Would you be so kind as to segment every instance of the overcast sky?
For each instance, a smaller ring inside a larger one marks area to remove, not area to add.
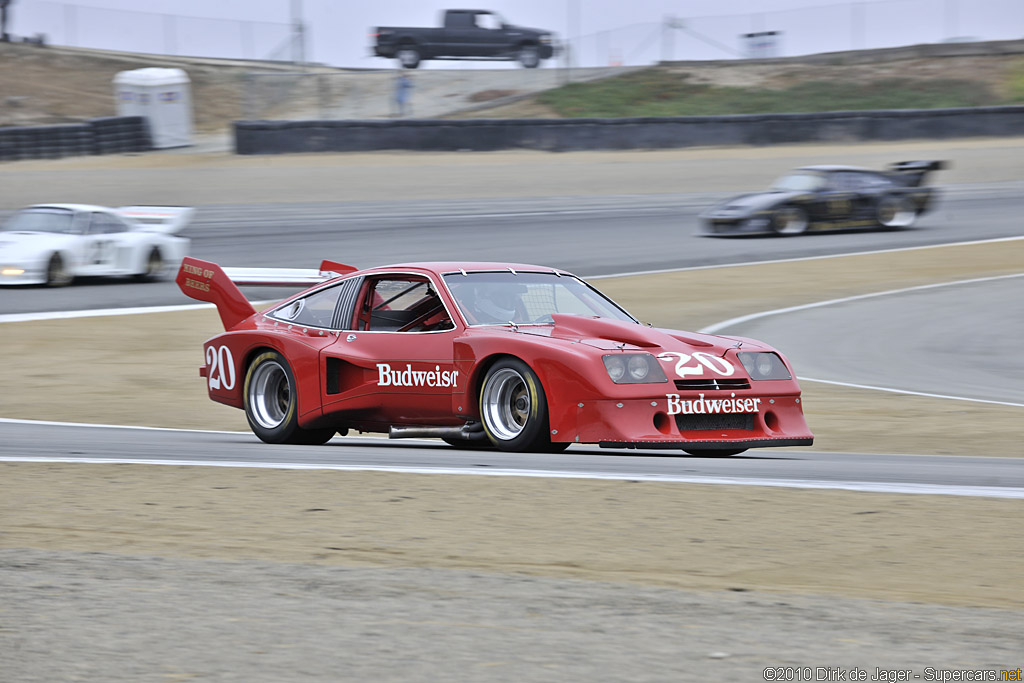
[[[497,10],[511,23],[550,30],[561,39],[572,37],[578,65],[602,65],[610,63],[642,64],[664,59],[730,59],[743,53],[742,33],[769,30],[781,31],[777,48],[781,56],[819,52],[937,42],[952,38],[1003,39],[1024,38],[1024,0],[478,0],[472,3],[425,0],[217,0],[77,0],[71,3],[48,0],[13,0],[9,31],[17,35],[46,34],[50,43],[146,52],[232,57],[287,58],[291,53],[288,24],[297,10],[307,26],[307,60],[338,66],[376,68],[392,66],[387,60],[369,57],[370,29],[378,25],[435,26],[443,9],[464,7]],[[665,32],[660,26],[668,15],[683,19],[683,28]],[[434,62],[428,66],[467,67],[464,63]]]

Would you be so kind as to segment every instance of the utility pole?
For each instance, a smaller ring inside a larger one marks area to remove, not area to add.
[[[291,13],[293,32],[292,55],[292,62],[302,64],[306,63],[306,40],[305,29],[302,17],[302,0],[291,0]]]

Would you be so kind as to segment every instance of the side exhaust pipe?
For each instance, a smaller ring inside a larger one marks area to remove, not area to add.
[[[459,427],[405,426],[389,426],[389,439],[414,438],[454,438],[466,440],[482,440],[487,438],[481,423],[472,423]]]

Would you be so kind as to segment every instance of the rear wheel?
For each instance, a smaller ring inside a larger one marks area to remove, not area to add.
[[[409,44],[405,44],[400,47],[396,53],[396,57],[399,63],[403,68],[414,69],[418,67],[422,58],[420,51],[415,45]]]
[[[245,414],[252,430],[263,442],[277,444],[319,445],[327,442],[336,432],[332,429],[303,429],[298,426],[297,415],[297,388],[293,373],[284,357],[275,351],[265,351],[257,356],[249,366],[246,374],[243,395]]]
[[[525,362],[514,358],[504,358],[493,364],[487,372],[480,391],[480,415],[486,433],[491,443],[500,450],[519,452],[552,450],[561,444],[552,444],[549,435],[547,400],[538,376]]]
[[[908,227],[913,224],[917,216],[916,208],[910,198],[897,196],[887,196],[879,200],[876,216],[879,224],[887,228],[895,229]]]
[[[46,276],[46,285],[50,287],[61,287],[70,284],[73,278],[64,261],[63,257],[59,253],[54,253],[50,258],[47,265]]]
[[[147,257],[144,271],[136,275],[136,279],[145,281],[158,279],[164,270],[164,261],[159,248],[153,246]]]
[[[806,211],[799,207],[795,206],[783,206],[776,210],[772,217],[772,229],[778,234],[787,236],[805,233],[809,226],[808,217]]]

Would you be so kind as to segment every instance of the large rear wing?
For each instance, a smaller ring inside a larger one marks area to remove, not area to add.
[[[223,268],[214,263],[185,256],[175,282],[188,297],[215,304],[225,329],[229,330],[256,312],[253,306],[239,289],[238,285],[284,286],[307,286],[314,285],[357,270],[355,267],[326,260],[322,262],[320,270],[277,268]]]
[[[140,206],[120,206],[115,211],[118,215],[131,221],[135,225],[134,230],[175,234],[181,230],[190,223],[195,210],[191,207],[169,206]]]
[[[896,162],[890,165],[890,172],[902,180],[906,185],[914,187],[920,186],[926,176],[931,172],[947,168],[949,167],[949,162],[938,160],[922,160],[920,161],[910,161]]]

